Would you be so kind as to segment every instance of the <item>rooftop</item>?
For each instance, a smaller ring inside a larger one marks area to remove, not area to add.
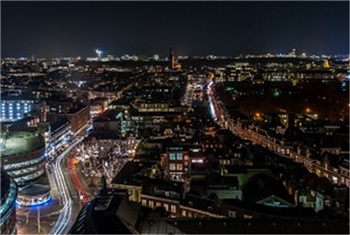
[[[22,131],[24,132],[13,132],[3,133],[1,137],[5,139],[5,148],[1,150],[0,151],[1,156],[7,157],[25,153],[38,150],[45,147],[45,142],[43,137],[39,134],[38,133],[26,132]]]

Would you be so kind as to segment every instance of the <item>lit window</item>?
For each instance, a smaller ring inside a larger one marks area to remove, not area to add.
[[[182,153],[178,153],[177,156],[177,160],[182,160],[183,158],[183,154]]]
[[[177,169],[178,171],[182,171],[183,169],[183,165],[181,164],[177,164]]]
[[[154,202],[153,201],[149,201],[149,207],[152,208],[154,207]]]
[[[168,166],[170,166],[170,170],[172,171],[176,170],[176,165],[173,163],[172,163]]]
[[[169,205],[165,203],[164,204],[164,208],[167,210],[165,211],[169,211]]]
[[[176,206],[175,205],[171,205],[171,211],[172,213],[176,213]]]
[[[171,160],[175,160],[175,153],[170,153],[169,156],[170,161]]]

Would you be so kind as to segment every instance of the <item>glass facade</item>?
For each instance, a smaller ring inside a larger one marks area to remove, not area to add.
[[[169,156],[170,161],[171,160],[175,160],[175,153],[170,153]]]
[[[23,162],[17,163],[12,164],[4,165],[4,169],[7,170],[15,169],[18,168],[27,166],[38,163],[39,162],[44,160],[45,158],[45,156],[43,155],[39,157],[38,158]]]

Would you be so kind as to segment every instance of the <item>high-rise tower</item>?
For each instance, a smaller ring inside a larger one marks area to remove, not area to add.
[[[173,48],[171,48],[169,54],[169,68],[171,69],[175,69],[175,59],[173,51]]]
[[[328,69],[330,68],[329,63],[327,59],[325,59],[323,63],[323,68]]]

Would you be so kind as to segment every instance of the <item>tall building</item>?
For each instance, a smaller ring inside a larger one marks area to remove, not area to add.
[[[169,54],[169,68],[171,69],[175,69],[175,59],[174,55],[173,48],[171,48]]]
[[[173,48],[171,48],[169,54],[169,69],[173,70],[177,70],[181,69],[181,65],[175,57],[174,55]]]
[[[325,59],[323,65],[324,70],[325,69],[329,69],[330,68],[329,63],[327,59]]]
[[[296,55],[296,49],[292,49],[292,51],[288,53],[288,56],[291,57],[295,57]]]

